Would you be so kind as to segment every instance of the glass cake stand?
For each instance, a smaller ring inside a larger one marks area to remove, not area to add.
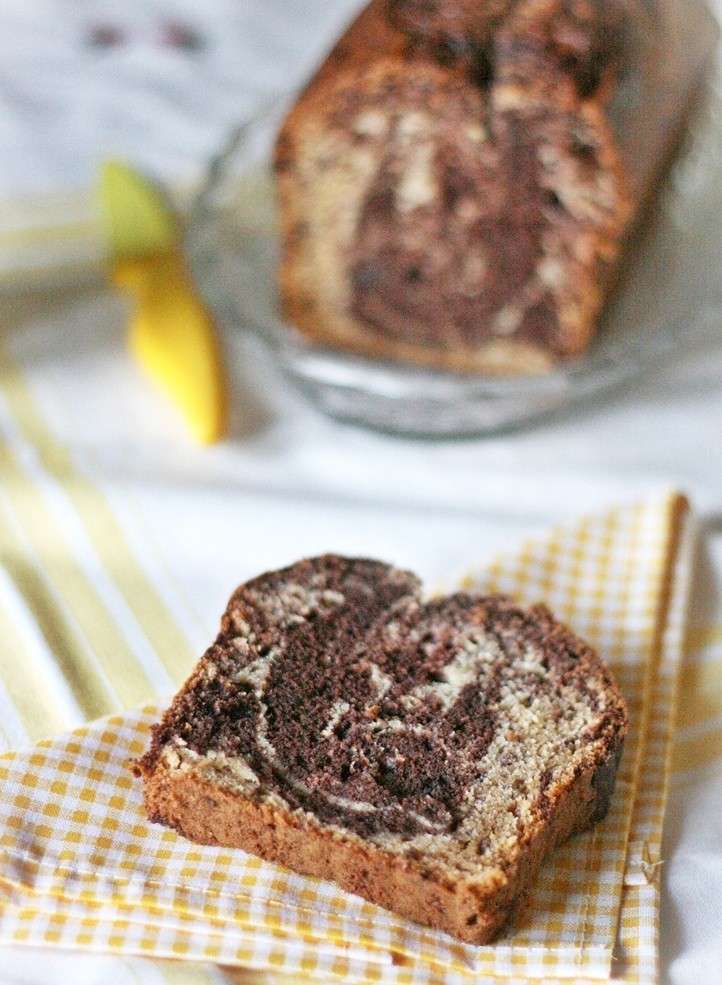
[[[224,330],[255,333],[267,344],[285,375],[328,415],[389,432],[440,437],[486,434],[531,423],[632,382],[665,360],[681,359],[690,347],[722,342],[722,288],[719,259],[722,255],[722,108],[718,91],[711,84],[697,111],[683,151],[655,201],[653,212],[627,255],[620,284],[606,312],[597,339],[584,357],[544,375],[499,377],[462,375],[365,358],[306,343],[300,333],[281,319],[275,278],[279,248],[269,154],[285,107],[270,108],[239,127],[212,164],[192,210],[187,233],[187,247],[192,269],[205,298]]]

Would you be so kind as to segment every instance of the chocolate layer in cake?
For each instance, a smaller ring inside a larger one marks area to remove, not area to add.
[[[556,622],[543,606],[526,611],[505,598],[459,593],[423,603],[416,577],[375,561],[328,555],[250,580],[233,595],[222,621],[221,632],[167,712],[139,769],[149,780],[167,770],[181,781],[194,775],[219,788],[301,819],[303,824],[379,847],[406,860],[423,859],[425,866],[475,877],[514,870],[520,850],[537,826],[553,819],[561,790],[588,774],[584,824],[605,814],[626,722],[623,704],[607,670],[588,647]],[[166,803],[149,797],[152,818],[170,824]]]
[[[456,369],[534,373],[583,350],[589,341],[630,211],[616,144],[605,108],[632,9],[632,0],[528,0],[487,4],[409,0],[375,0],[343,37],[289,115],[278,138],[276,161],[282,229],[281,294],[288,320],[319,342]]]

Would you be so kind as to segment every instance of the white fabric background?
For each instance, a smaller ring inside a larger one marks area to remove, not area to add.
[[[206,0],[201,4],[186,0],[13,0],[2,0],[0,20],[0,200],[86,187],[101,156],[125,155],[164,178],[180,180],[195,177],[231,125],[262,96],[286,90],[304,75],[358,5],[359,0]],[[164,25],[172,21],[187,25],[199,35],[202,45],[193,53],[161,43]],[[124,34],[124,44],[102,48],[88,44],[89,34],[97,27],[115,28]]]

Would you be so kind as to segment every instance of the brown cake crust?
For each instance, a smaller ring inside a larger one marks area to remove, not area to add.
[[[611,676],[594,652],[539,605],[526,611],[503,597],[459,593],[423,603],[417,578],[376,561],[325,555],[256,578],[236,590],[223,617],[220,634],[154,730],[150,749],[137,764],[149,817],[201,843],[242,848],[300,872],[335,880],[341,887],[417,921],[478,944],[491,939],[512,916],[548,850],[606,814],[626,729],[626,708]]]
[[[568,787],[552,791],[548,816],[530,835],[511,875],[481,883],[445,878],[439,870],[426,866],[422,860],[403,859],[360,839],[320,829],[303,817],[268,805],[245,800],[195,774],[177,774],[160,762],[152,770],[144,769],[144,798],[149,820],[167,825],[194,842],[241,849],[305,875],[331,880],[343,889],[420,924],[440,930],[471,944],[484,944],[493,940],[513,919],[547,854],[575,833],[582,831],[606,815],[621,752],[621,742],[601,765],[582,772]]]

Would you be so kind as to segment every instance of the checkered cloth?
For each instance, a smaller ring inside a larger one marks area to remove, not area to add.
[[[185,958],[297,973],[329,980],[447,983],[507,979],[615,980],[644,983],[657,980],[658,874],[673,706],[689,577],[690,525],[684,500],[672,493],[560,527],[468,576],[466,585],[484,591],[504,591],[527,603],[543,600],[607,657],[629,704],[631,726],[609,815],[601,825],[567,843],[546,863],[526,912],[510,935],[491,947],[473,947],[408,922],[325,883],[298,876],[236,850],[196,846],[144,819],[139,784],[129,775],[128,760],[143,751],[157,707],[112,716],[24,752],[6,754],[0,761],[0,941]]]

